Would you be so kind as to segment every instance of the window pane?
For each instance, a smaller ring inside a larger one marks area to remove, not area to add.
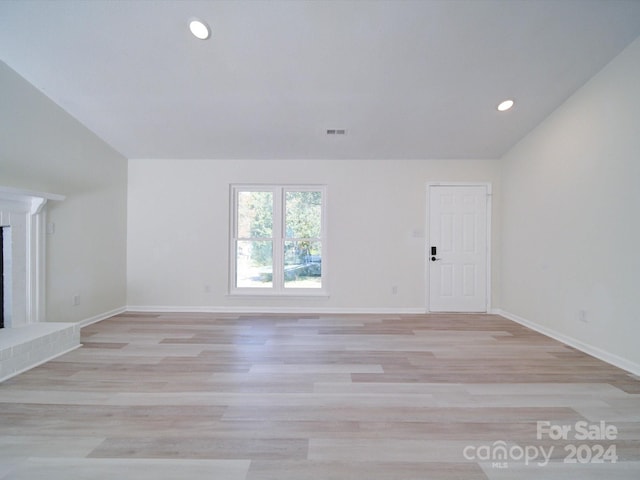
[[[271,288],[273,285],[273,278],[272,241],[245,241],[241,240],[237,242],[236,253],[236,287],[265,288]]]
[[[299,192],[291,191],[286,193],[285,197],[286,211],[286,238],[317,238],[321,236],[322,202],[322,193],[319,191],[301,191]]]
[[[237,235],[238,238],[271,238],[273,229],[273,192],[263,192],[243,191],[238,193],[237,226],[238,230]]]
[[[297,241],[286,241],[284,246],[285,250],[284,284],[286,288],[322,288],[321,249],[321,242]]]

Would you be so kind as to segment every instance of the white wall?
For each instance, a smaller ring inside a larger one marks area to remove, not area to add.
[[[501,304],[504,311],[530,322],[549,332],[568,337],[617,362],[640,371],[640,312],[638,299],[640,290],[640,38],[631,45],[504,157],[503,184],[502,291]],[[581,322],[578,313],[582,310],[588,323]]]
[[[99,316],[126,305],[126,204],[127,162],[124,158],[18,75],[5,64],[0,61],[0,175],[0,185],[66,195],[64,202],[50,202],[47,206],[48,221],[55,223],[55,234],[47,236],[46,318],[50,321],[78,321]],[[75,294],[80,294],[80,305],[72,306],[72,299]]]
[[[250,307],[330,310],[367,309],[387,309],[396,311],[425,310],[425,238],[416,238],[416,234],[424,235],[426,188],[427,181],[473,181],[492,182],[495,198],[500,196],[500,163],[496,160],[348,161],[174,160],[146,160],[129,161],[128,276],[128,306],[153,308],[162,307],[240,309]],[[228,283],[229,187],[231,183],[315,183],[328,185],[328,240],[330,298],[279,299],[260,297],[227,297]],[[496,214],[493,231],[494,241],[494,304],[499,296],[498,285],[499,218]],[[398,286],[398,294],[392,295],[392,285]]]

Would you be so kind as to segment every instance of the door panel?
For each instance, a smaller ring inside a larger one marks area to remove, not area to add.
[[[454,275],[453,266],[449,264],[442,264],[440,270],[440,295],[444,297],[450,297],[454,295],[455,288],[454,287]]]
[[[429,217],[430,247],[436,247],[436,255],[429,256],[429,311],[487,312],[487,263],[488,259],[487,248],[488,244],[487,233],[487,186],[446,186],[434,185],[429,187]]]

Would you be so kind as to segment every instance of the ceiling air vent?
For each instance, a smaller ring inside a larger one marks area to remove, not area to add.
[[[327,135],[346,135],[346,130],[344,129],[327,129],[326,132]]]

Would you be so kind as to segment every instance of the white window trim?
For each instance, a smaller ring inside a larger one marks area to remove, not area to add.
[[[230,184],[230,208],[228,273],[228,295],[233,296],[295,297],[329,297],[328,285],[329,271],[327,232],[327,212],[328,198],[326,185],[320,184]],[[283,199],[285,191],[320,191],[322,195],[322,225],[320,241],[322,245],[322,288],[284,288],[284,268],[283,247],[284,243],[287,239],[284,231],[285,207]],[[273,287],[269,288],[236,287],[236,261],[237,205],[237,193],[248,191],[272,191],[274,196],[273,252]]]

